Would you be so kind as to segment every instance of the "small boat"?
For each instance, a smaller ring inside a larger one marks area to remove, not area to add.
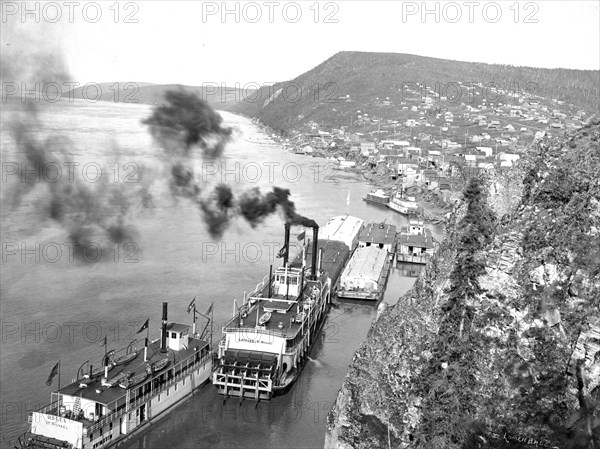
[[[152,368],[152,372],[157,372],[163,369],[169,365],[170,361],[168,358],[164,358],[153,363],[151,367]]]
[[[377,204],[386,205],[389,203],[390,199],[389,195],[386,194],[383,190],[379,189],[376,190],[366,194],[366,197],[362,199],[369,203],[373,203]]]
[[[91,376],[87,373],[84,377],[92,379],[99,376],[104,374],[105,370],[104,367],[99,367],[92,371]],[[107,372],[110,372],[115,365],[111,363],[108,365],[108,369]]]
[[[418,211],[418,207],[414,197],[406,196],[402,192],[398,192],[391,199],[388,205],[389,208],[401,214],[410,215],[416,214]]]
[[[121,365],[127,363],[131,361],[137,357],[137,352],[135,351],[128,354],[122,355],[114,358],[113,361],[116,365]]]
[[[79,388],[86,388],[91,384],[95,382],[95,379],[91,378],[84,378],[86,379],[81,379],[79,382]]]
[[[120,387],[125,389],[134,387],[142,382],[148,377],[149,373],[145,371],[144,372],[137,374],[130,378],[126,379],[125,379],[119,383]]]
[[[270,321],[271,317],[272,316],[270,312],[265,312],[260,318],[258,324],[262,326],[263,325],[264,325]]]
[[[116,376],[103,382],[102,385],[105,386],[111,387],[119,384],[126,379],[127,379],[132,376],[133,373],[130,371],[125,371],[127,372],[122,372]]]

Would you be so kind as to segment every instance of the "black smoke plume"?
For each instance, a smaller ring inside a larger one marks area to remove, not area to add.
[[[229,185],[221,183],[216,186],[209,200],[200,200],[199,206],[203,213],[204,219],[207,225],[207,228],[211,236],[217,238],[221,237],[229,225],[230,219],[233,215],[234,197]]]
[[[191,149],[197,146],[203,151],[203,156],[207,158],[214,158],[221,155],[225,145],[230,138],[232,132],[231,128],[222,127],[222,118],[209,104],[196,95],[182,90],[170,90],[165,93],[164,104],[155,108],[151,116],[142,122],[150,127],[151,134],[171,156],[189,157]]]
[[[230,187],[225,184],[217,184],[209,195],[205,195],[199,181],[195,176],[193,150],[194,146],[200,148],[202,157],[212,159],[221,156],[225,146],[231,136],[231,129],[222,126],[222,119],[209,104],[193,93],[180,90],[166,92],[164,104],[155,108],[151,116],[142,122],[149,126],[151,134],[169,158],[170,188],[174,198],[187,198],[196,204],[202,213],[203,218],[212,237],[219,238],[223,235],[233,217],[240,216],[249,222],[252,227],[256,227],[280,208],[287,223],[311,227],[317,225],[315,221],[297,214],[294,203],[289,200],[290,190],[274,187],[270,193],[262,194],[258,187],[244,192],[236,199]]]
[[[138,172],[138,183],[127,184],[112,182],[106,172],[102,174],[98,182],[88,182],[80,178],[75,169],[73,179],[66,169],[75,162],[68,155],[78,152],[73,142],[63,136],[52,135],[43,140],[35,136],[35,130],[44,128],[40,119],[38,106],[32,103],[25,103],[22,112],[13,116],[10,130],[17,149],[17,172],[14,176],[17,180],[9,197],[9,201],[12,208],[18,207],[26,195],[36,189],[40,198],[31,204],[37,205],[37,213],[42,219],[50,219],[59,224],[66,230],[73,245],[75,256],[81,260],[97,260],[96,256],[83,254],[83,251],[90,248],[108,255],[115,244],[132,240],[136,234],[135,227],[132,222],[134,210],[153,206],[153,201],[148,189],[148,185],[142,182],[143,170]],[[59,166],[62,172],[56,181],[47,173]]]
[[[239,203],[240,214],[254,227],[263,222],[266,217],[276,212],[278,207],[281,207],[286,222],[295,225],[310,227],[314,227],[318,226],[314,220],[304,217],[296,213],[295,204],[289,200],[290,190],[277,187],[273,187],[272,191],[263,195],[257,187],[245,192],[240,196]]]
[[[9,207],[16,210],[26,198],[33,207],[41,225],[45,225],[49,220],[59,224],[69,234],[76,258],[86,260],[98,260],[91,256],[87,259],[81,251],[91,245],[97,250],[108,249],[102,253],[109,255],[115,244],[134,238],[136,228],[131,221],[132,213],[137,206],[150,208],[152,200],[147,184],[141,179],[143,171],[138,172],[138,183],[126,184],[107,181],[109,177],[105,170],[97,183],[88,182],[79,175],[80,171],[74,168],[72,177],[68,167],[74,167],[71,154],[84,153],[71,140],[51,130],[46,132],[47,126],[41,116],[42,110],[46,110],[47,104],[32,97],[11,98],[7,122],[15,150],[4,156],[4,162],[12,162],[16,170],[3,194]],[[24,26],[13,21],[7,24],[2,36],[3,60],[0,70],[1,81],[32,86],[53,83],[63,86],[70,80],[67,67],[60,56],[61,51],[50,42],[42,41]]]

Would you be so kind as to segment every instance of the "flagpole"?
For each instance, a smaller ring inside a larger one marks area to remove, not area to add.
[[[60,391],[61,379],[60,375],[61,371],[61,359],[59,359],[58,372],[58,388],[57,392],[59,393]]]
[[[213,312],[214,306],[213,308],[213,303],[211,303],[211,331],[210,340],[210,344],[211,352],[213,349]]]
[[[107,350],[107,338],[105,335],[104,344],[105,351],[104,364],[104,377],[107,378],[108,378],[108,369]]]
[[[193,306],[193,335],[197,334],[196,333],[196,306],[194,301]]]
[[[145,349],[144,360],[147,361],[147,350],[149,342],[149,323],[148,326],[146,329],[146,333],[147,335],[145,341]]]

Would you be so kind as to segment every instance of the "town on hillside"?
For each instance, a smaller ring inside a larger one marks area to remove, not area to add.
[[[409,192],[421,202],[427,204],[425,217],[435,221],[443,221],[444,213],[461,197],[460,193],[469,179],[483,172],[509,168],[521,157],[531,143],[546,136],[558,135],[568,130],[580,128],[592,118],[585,111],[558,99],[548,99],[523,91],[516,95],[503,89],[485,86],[481,83],[466,85],[459,84],[462,93],[457,97],[467,100],[459,103],[441,93],[418,83],[402,87],[401,99],[395,103],[387,97],[374,99],[357,107],[348,119],[339,104],[346,110],[353,101],[350,95],[340,96],[337,102],[332,103],[330,123],[341,116],[349,122],[345,125],[334,127],[310,121],[290,131],[286,137],[271,134],[284,148],[294,153],[330,159],[338,169],[361,173],[375,186],[392,195],[396,192]]]

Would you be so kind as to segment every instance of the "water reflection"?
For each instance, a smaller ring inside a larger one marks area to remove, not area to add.
[[[397,270],[401,273],[402,276],[417,278],[421,273],[426,265],[419,264],[403,263],[401,262],[396,265]]]

